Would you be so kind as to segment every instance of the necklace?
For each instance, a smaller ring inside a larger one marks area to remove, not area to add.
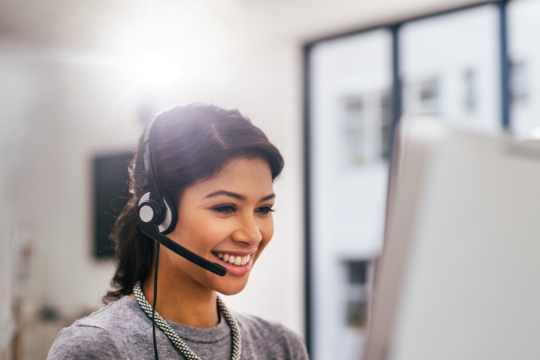
[[[173,344],[187,360],[201,360],[185,343],[162,317],[155,311],[155,322]],[[232,349],[231,360],[240,360],[241,352],[241,334],[236,320],[228,310],[218,295],[216,300],[218,308],[227,322],[231,330],[232,336]],[[145,313],[152,319],[152,307],[147,300],[142,291],[140,282],[137,282],[134,287],[134,293],[137,299],[137,301]]]

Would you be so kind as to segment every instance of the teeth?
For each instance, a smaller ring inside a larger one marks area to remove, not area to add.
[[[236,266],[241,266],[245,265],[250,261],[251,255],[247,255],[243,257],[241,256],[230,255],[226,253],[219,252],[218,254],[217,252],[217,256],[225,262],[228,263],[232,264]]]

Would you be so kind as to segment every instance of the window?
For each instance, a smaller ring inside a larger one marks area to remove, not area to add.
[[[406,113],[429,112],[434,113],[455,125],[476,131],[492,133],[500,130],[500,92],[499,88],[500,74],[498,35],[498,14],[497,7],[493,5],[484,5],[469,10],[440,15],[406,23],[400,31],[402,70],[404,82],[404,101],[403,108]]]
[[[540,30],[540,24],[538,20],[540,16],[540,2],[528,0],[517,0],[509,3],[508,8],[508,42],[510,62],[510,87],[509,92],[511,100],[511,131],[521,138],[537,137],[540,132],[540,93],[536,89],[535,84],[540,84],[540,51],[538,47],[537,35]]]
[[[310,72],[313,85],[310,90],[311,104],[311,133],[310,161],[312,183],[310,195],[312,202],[311,208],[312,258],[317,265],[311,274],[313,281],[311,295],[313,299],[313,347],[311,356],[318,359],[358,359],[361,353],[365,335],[360,330],[365,322],[366,283],[358,284],[358,274],[362,266],[355,261],[344,267],[343,259],[349,258],[370,260],[377,255],[382,243],[386,189],[390,132],[389,90],[391,81],[390,33],[385,30],[377,30],[318,44],[312,49],[310,57]]]
[[[307,343],[312,359],[359,359],[365,340],[366,307],[370,292],[369,270],[382,245],[388,168],[393,130],[403,113],[429,112],[456,126],[480,132],[498,132],[511,121],[511,128],[516,134],[540,136],[540,101],[536,101],[533,85],[540,82],[540,55],[534,36],[540,28],[540,0],[514,0],[483,4],[335,37],[315,41],[305,46],[306,81],[306,136],[307,140],[306,157],[306,216],[308,293],[306,297]],[[506,41],[512,62],[507,62]]]

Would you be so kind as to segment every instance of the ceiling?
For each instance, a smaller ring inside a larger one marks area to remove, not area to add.
[[[0,36],[42,45],[51,45],[64,48],[109,51],[127,41],[135,42],[146,27],[158,28],[180,44],[203,46],[233,46],[238,43],[250,42],[254,44],[264,39],[294,39],[301,42],[316,37],[440,10],[462,6],[479,0],[380,0],[376,1],[362,0],[129,0],[97,0],[87,1],[53,0],[0,0]]]

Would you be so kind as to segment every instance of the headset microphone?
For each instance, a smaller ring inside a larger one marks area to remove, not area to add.
[[[226,268],[217,264],[207,260],[176,243],[164,235],[173,231],[176,225],[177,219],[177,212],[173,201],[164,192],[160,192],[156,184],[150,148],[150,140],[153,127],[162,114],[153,120],[148,126],[143,139],[144,153],[143,157],[146,175],[150,189],[139,198],[137,206],[137,219],[142,232],[157,242],[155,258],[154,281],[154,293],[152,317],[153,327],[153,340],[155,359],[159,360],[155,332],[155,310],[157,298],[157,281],[158,267],[160,244],[193,263],[211,272],[220,276],[225,276],[227,272]]]

